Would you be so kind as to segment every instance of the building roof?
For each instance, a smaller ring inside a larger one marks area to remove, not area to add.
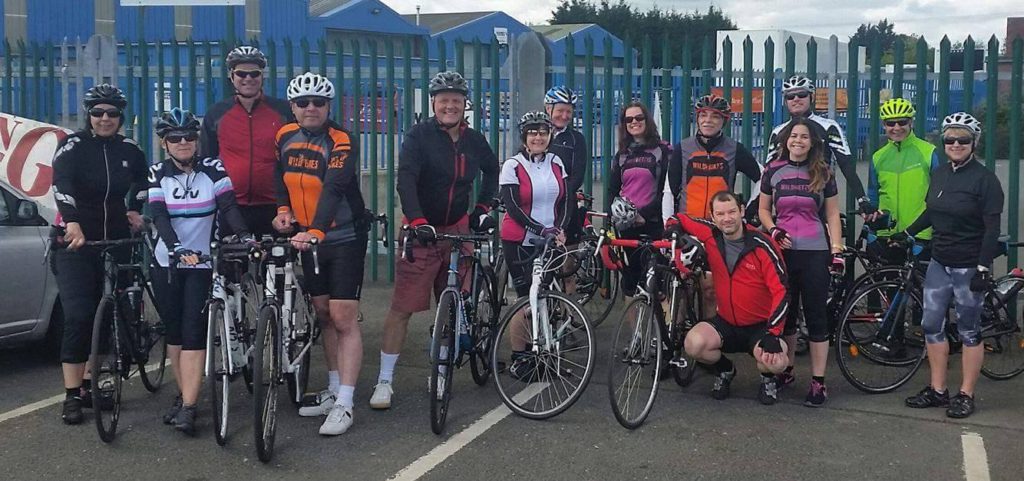
[[[309,0],[309,15],[311,18],[323,15],[346,5],[355,0]]]
[[[435,35],[443,32],[466,24],[487,16],[499,13],[495,11],[487,11],[483,12],[471,12],[439,13],[419,14],[419,25],[429,30],[431,35]],[[417,14],[405,14],[401,17],[413,25],[416,24]]]
[[[592,23],[581,23],[579,24],[569,24],[543,25],[531,26],[532,29],[543,35],[549,40],[553,42],[563,39],[570,34],[574,34],[596,24]]]

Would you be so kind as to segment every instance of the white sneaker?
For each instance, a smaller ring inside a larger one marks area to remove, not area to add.
[[[370,400],[370,407],[373,409],[389,409],[391,406],[391,398],[393,394],[393,390],[390,382],[379,382],[375,387]]]
[[[332,436],[339,435],[345,433],[353,423],[353,415],[351,407],[345,407],[338,405],[334,405],[331,409],[326,419],[319,429],[319,434],[323,435]]]
[[[329,390],[323,390],[317,394],[314,404],[300,407],[298,414],[303,417],[316,417],[328,415],[335,403],[336,399],[336,394]]]

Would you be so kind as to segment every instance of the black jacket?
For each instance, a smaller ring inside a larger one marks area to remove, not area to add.
[[[57,148],[53,162],[53,187],[57,207],[63,224],[74,222],[79,223],[87,240],[121,239],[131,236],[126,214],[128,210],[141,212],[146,195],[148,163],[143,152],[134,141],[119,134],[109,138],[96,136],[86,130],[69,135]]]
[[[420,218],[435,226],[452,226],[468,214],[474,181],[483,173],[476,204],[486,209],[497,190],[499,169],[497,159],[486,139],[482,134],[464,124],[458,141],[454,143],[448,133],[440,127],[435,118],[431,118],[412,127],[405,136],[399,156],[397,187],[402,209],[408,223]]]

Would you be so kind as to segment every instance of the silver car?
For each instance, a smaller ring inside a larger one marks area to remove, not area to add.
[[[49,211],[41,215],[39,205],[26,197],[6,183],[0,182],[0,347],[47,339],[59,346],[61,324],[57,285],[46,258],[50,223],[45,219],[54,217]]]

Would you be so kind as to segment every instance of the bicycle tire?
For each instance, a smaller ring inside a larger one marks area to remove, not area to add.
[[[920,330],[920,309],[922,298],[921,292],[902,290],[902,281],[881,281],[868,286],[852,296],[837,327],[839,338],[833,345],[839,370],[850,384],[865,393],[874,394],[891,392],[909,381],[919,369],[926,353],[923,336]],[[878,340],[878,330],[887,313],[904,317],[895,321],[903,324],[902,333],[892,341],[883,343]],[[907,308],[912,309],[906,318]]]
[[[229,343],[228,336],[224,323],[224,305],[222,300],[217,299],[210,302],[208,306],[208,320],[207,359],[208,365],[207,382],[210,392],[216,444],[223,446],[227,441],[227,434],[230,391],[230,377],[228,361],[229,351]]]
[[[455,345],[458,335],[456,331],[456,320],[458,305],[457,292],[453,290],[445,290],[438,301],[431,337],[430,353],[431,369],[429,385],[430,401],[430,414],[431,428],[434,433],[439,435],[443,433],[447,417],[454,374]]]
[[[679,387],[686,388],[691,384],[696,374],[697,361],[686,354],[684,344],[686,335],[689,331],[688,326],[693,326],[702,321],[699,310],[693,308],[696,306],[700,306],[702,302],[701,298],[702,294],[699,289],[699,284],[696,288],[691,284],[686,289],[688,294],[683,301],[687,303],[684,312],[687,317],[687,322],[680,323],[677,319],[672,320],[668,330],[670,338],[666,344],[669,350],[674,353],[678,350],[678,354],[686,363],[685,367],[669,364],[674,380]]]
[[[473,306],[475,314],[473,321],[470,325],[470,336],[473,342],[473,347],[469,354],[471,373],[475,383],[479,386],[486,385],[490,377],[492,370],[490,359],[490,353],[501,305],[497,297],[494,285],[493,274],[488,267],[483,267],[477,285],[477,291],[473,298]]]
[[[554,417],[571,407],[583,394],[591,378],[594,368],[594,349],[595,343],[591,324],[579,305],[564,294],[551,291],[542,291],[537,299],[551,313],[549,319],[553,326],[555,349],[534,352],[530,349],[525,362],[533,363],[524,380],[512,377],[512,364],[503,369],[504,360],[511,359],[511,334],[509,330],[518,312],[529,308],[529,296],[523,296],[505,313],[497,331],[491,354],[491,363],[495,368],[493,378],[498,392],[506,406],[519,416],[537,420]],[[528,340],[534,337],[528,332],[531,327],[527,322]],[[559,376],[557,380],[552,380],[552,374]],[[546,399],[552,401],[547,405],[543,404]],[[564,340],[566,348],[560,347]]]
[[[91,357],[93,361],[90,369],[91,379],[91,393],[95,413],[94,418],[99,436],[103,442],[110,443],[115,439],[119,419],[123,381],[127,376],[131,364],[122,351],[123,346],[119,338],[121,330],[118,321],[116,303],[113,296],[107,295],[101,299],[94,316],[91,343]],[[111,399],[113,406],[109,411],[100,409],[100,400],[107,396]]]
[[[304,295],[295,297],[303,299],[302,304],[296,307],[296,327],[305,323],[306,334],[304,339],[293,339],[288,346],[288,360],[294,361],[301,352],[305,349],[302,359],[296,366],[294,371],[285,375],[290,399],[295,407],[301,407],[304,396],[308,387],[312,348],[306,349],[306,345],[312,343],[317,321],[310,299]]]
[[[279,310],[276,305],[270,304],[262,307],[258,321],[257,333],[254,342],[254,439],[258,457],[261,462],[267,463],[272,459],[276,434],[276,414],[280,368],[280,349],[281,335]]]
[[[992,303],[991,294],[986,297],[985,316],[995,316],[987,326],[983,322],[982,341],[986,350],[981,370],[982,374],[993,380],[1007,380],[1015,377],[1024,372],[1024,314],[1015,317],[1013,310],[1024,309],[1024,287],[996,312]],[[1024,278],[1008,275],[996,280],[995,292],[1006,293],[1020,284],[1024,284]]]
[[[139,312],[141,318],[134,324],[139,327],[136,331],[136,344],[140,355],[138,361],[140,378],[144,386],[149,392],[154,393],[158,391],[162,385],[165,375],[167,360],[167,341],[165,335],[165,327],[156,309],[151,289],[147,284],[143,291],[142,308]],[[155,366],[150,369],[150,362],[155,358]]]
[[[247,363],[241,370],[246,387],[250,394],[253,392],[253,361],[251,348],[258,320],[260,308],[263,300],[263,290],[256,281],[255,276],[249,272],[242,274],[240,285],[242,290],[242,325],[238,326],[238,330],[240,346],[247,355]]]
[[[659,378],[663,364],[663,354],[661,333],[655,311],[656,308],[645,295],[632,300],[623,311],[613,339],[608,370],[608,394],[614,416],[621,425],[628,429],[636,429],[642,425],[652,409],[658,392]]]
[[[579,260],[581,264],[577,271],[576,296],[578,301],[591,321],[592,327],[596,328],[607,318],[613,309],[619,297],[619,273],[606,268],[600,260],[590,253]]]

